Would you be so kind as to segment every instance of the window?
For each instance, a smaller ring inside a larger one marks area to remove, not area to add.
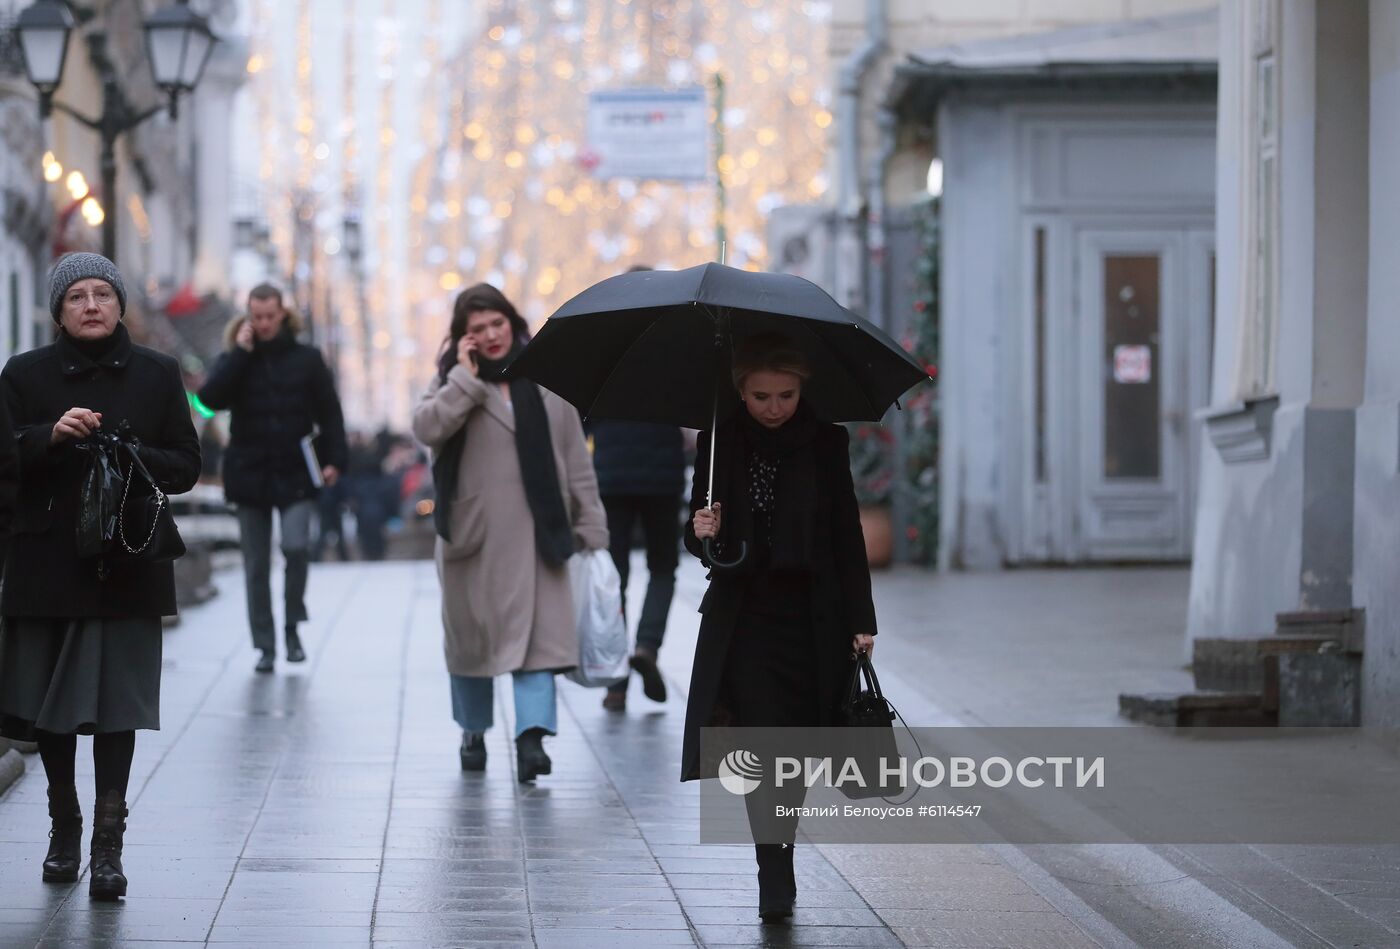
[[[1255,398],[1275,391],[1275,355],[1278,318],[1278,207],[1279,199],[1278,142],[1279,82],[1276,47],[1277,0],[1254,0],[1253,48],[1251,82],[1249,133],[1252,159],[1250,241],[1252,252],[1247,259],[1248,315],[1247,331],[1242,352],[1242,395]]]

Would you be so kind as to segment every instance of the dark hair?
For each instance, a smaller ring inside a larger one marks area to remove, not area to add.
[[[755,334],[742,339],[735,344],[732,366],[732,381],[736,390],[742,391],[743,381],[751,374],[758,371],[791,373],[804,382],[813,374],[808,359],[790,338],[778,333],[767,332]]]
[[[283,303],[283,298],[282,291],[277,287],[268,283],[261,283],[254,287],[249,293],[248,299],[250,303],[254,300],[265,300],[272,299],[276,300],[280,307]]]
[[[528,324],[508,299],[499,289],[487,283],[479,283],[462,291],[455,300],[449,330],[439,357],[438,364],[440,378],[445,380],[452,367],[457,364],[457,347],[465,332],[471,314],[486,311],[497,311],[506,316],[512,325],[514,339],[522,344],[531,339]]]

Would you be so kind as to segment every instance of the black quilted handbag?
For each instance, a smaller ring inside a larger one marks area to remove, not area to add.
[[[847,754],[855,760],[865,781],[864,788],[850,781],[840,784],[840,791],[853,800],[901,793],[904,786],[897,776],[883,777],[882,765],[887,761],[892,768],[896,765],[899,755],[893,728],[896,712],[883,694],[871,660],[866,653],[860,652],[853,662],[850,681],[838,710],[837,721],[851,730],[844,735],[842,744]]]

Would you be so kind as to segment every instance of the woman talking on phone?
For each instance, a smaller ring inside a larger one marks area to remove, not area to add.
[[[482,282],[458,295],[433,382],[413,413],[413,434],[432,450],[435,488],[435,557],[442,586],[445,654],[450,678],[454,718],[464,731],[459,756],[463,771],[480,771],[486,767],[485,733],[493,723],[493,676],[513,674],[517,779],[524,783],[553,770],[541,739],[558,731],[554,675],[578,664],[576,625],[566,561],[578,549],[607,549],[609,538],[595,475],[576,409],[526,379],[505,380],[503,370],[529,339],[528,325],[500,290]]]

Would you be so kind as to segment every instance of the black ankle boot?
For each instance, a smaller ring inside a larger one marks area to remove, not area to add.
[[[295,626],[289,626],[285,631],[286,658],[289,663],[299,663],[306,661],[306,654],[303,648]]]
[[[461,770],[475,772],[484,771],[486,767],[487,753],[483,733],[471,732],[464,731],[462,742],[459,754]]]
[[[793,870],[791,845],[765,844],[756,844],[755,849],[758,866],[759,900],[759,915],[764,923],[778,922],[792,917],[796,891]]]
[[[81,864],[82,816],[75,786],[48,789],[49,813],[52,823],[48,853],[43,863],[43,882],[72,883],[77,881]]]
[[[128,810],[118,791],[111,790],[97,799],[94,815],[94,826],[91,847],[90,880],[89,898],[98,901],[113,901],[125,896],[127,891],[127,879],[124,875],[121,859],[126,818]]]
[[[552,770],[552,763],[542,746],[542,738],[547,733],[543,728],[535,727],[526,730],[516,740],[518,781],[522,783],[533,781],[537,776],[550,774]]]

